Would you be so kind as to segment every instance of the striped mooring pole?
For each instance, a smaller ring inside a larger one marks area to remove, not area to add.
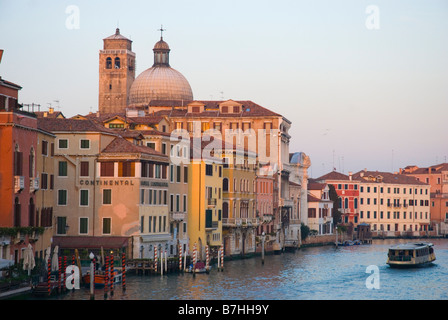
[[[123,292],[126,291],[126,257],[124,251],[122,254],[122,288]]]
[[[155,273],[157,273],[158,257],[158,250],[156,246],[154,246],[154,269]]]
[[[72,289],[73,293],[75,291],[74,278],[74,271],[72,268],[72,279],[71,281],[72,285]],[[73,266],[77,265],[75,263],[75,255],[72,255],[72,264]]]
[[[63,276],[64,292],[67,289],[66,284],[66,272],[67,262],[67,258],[68,257],[64,256],[64,261]]]
[[[179,254],[178,252],[179,258],[179,271],[182,271],[182,246],[183,245],[179,244]]]
[[[108,294],[109,278],[109,256],[106,256],[105,259],[105,276],[104,293],[104,299],[107,299]]]
[[[206,252],[206,269],[208,272],[209,266],[209,247],[207,244],[205,248]]]
[[[47,279],[47,283],[48,295],[51,295],[51,281],[50,283],[51,277],[51,259],[48,259],[47,270],[48,270]]]
[[[111,278],[110,282],[111,286],[111,296],[115,295],[114,294],[114,263],[114,256],[112,252],[111,256],[110,269]]]
[[[62,283],[61,281],[62,265],[62,257],[59,256],[58,259],[59,266],[58,275],[58,292],[61,293],[61,287]]]
[[[220,251],[221,257],[221,271],[223,271],[224,265],[224,248],[222,244],[221,246],[221,250],[220,248],[221,253]]]

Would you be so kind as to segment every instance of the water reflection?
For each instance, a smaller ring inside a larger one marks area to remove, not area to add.
[[[344,247],[324,247],[304,248],[294,253],[286,253],[279,255],[266,255],[263,266],[260,257],[240,260],[226,261],[224,271],[220,272],[215,269],[209,274],[198,274],[194,277],[190,274],[172,274],[161,276],[127,276],[127,291],[123,293],[120,286],[115,289],[114,296],[107,299],[144,300],[168,300],[172,299],[193,300],[223,299],[252,300],[264,299],[271,300],[313,300],[340,299],[344,300],[355,299],[448,299],[445,285],[448,274],[448,239],[433,239],[437,259],[432,267],[413,269],[393,269],[386,264],[387,250],[390,246],[408,240],[377,240],[371,245]],[[365,269],[370,265],[378,265],[380,277],[380,288],[369,290],[366,286],[366,280],[369,275]],[[89,290],[84,289],[54,298],[56,299],[90,299]],[[103,290],[95,290],[95,299],[104,300]]]

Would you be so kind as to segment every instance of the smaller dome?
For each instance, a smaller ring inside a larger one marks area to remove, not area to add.
[[[156,43],[153,49],[154,50],[170,50],[169,46],[163,39],[162,37],[161,40]]]

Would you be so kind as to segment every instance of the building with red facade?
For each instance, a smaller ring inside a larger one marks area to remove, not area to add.
[[[359,181],[353,179],[351,173],[348,175],[343,174],[336,171],[332,171],[316,179],[317,182],[324,182],[333,185],[339,198],[339,210],[342,216],[341,219],[343,224],[353,224],[355,227],[359,222]]]

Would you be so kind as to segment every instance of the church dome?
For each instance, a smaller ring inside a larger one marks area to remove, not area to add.
[[[153,49],[154,53],[154,63],[152,67],[142,72],[134,81],[130,89],[129,96],[129,107],[143,107],[148,105],[151,100],[168,100],[189,101],[193,100],[193,94],[190,86],[186,78],[178,71],[172,68],[169,64],[169,55],[170,49],[167,43],[162,38],[156,43]]]

